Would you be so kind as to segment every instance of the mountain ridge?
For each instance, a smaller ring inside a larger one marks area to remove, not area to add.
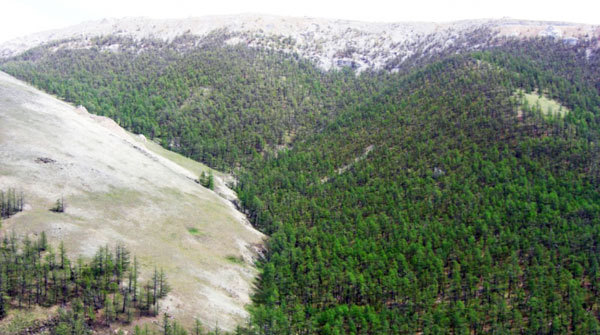
[[[216,31],[226,32],[228,38],[223,42],[230,45],[242,44],[252,47],[266,48],[297,54],[316,63],[324,70],[349,66],[359,70],[384,68],[393,58],[399,58],[403,61],[417,53],[433,53],[453,47],[458,43],[470,47],[463,37],[472,35],[482,30],[487,30],[491,33],[480,43],[488,43],[496,37],[514,37],[523,38],[541,36],[549,36],[573,43],[573,38],[594,38],[600,35],[600,26],[574,23],[512,19],[491,19],[465,20],[441,23],[427,22],[409,22],[383,23],[301,17],[291,17],[254,14],[197,17],[182,19],[157,19],[134,17],[89,21],[65,28],[47,31],[11,40],[0,45],[0,59],[14,57],[30,49],[53,41],[57,48],[91,48],[91,39],[106,36],[128,37],[135,40],[156,39],[170,42],[182,35],[204,37]],[[107,50],[119,49],[115,46],[109,46]]]

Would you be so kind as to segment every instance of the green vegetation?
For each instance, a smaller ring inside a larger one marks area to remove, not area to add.
[[[16,236],[3,236],[0,248],[0,319],[5,317],[14,310],[26,308],[30,309],[34,306],[50,307],[56,305],[62,306],[56,318],[46,320],[40,327],[50,330],[52,334],[90,334],[92,328],[116,322],[128,323],[137,317],[157,314],[160,299],[166,296],[170,289],[164,272],[155,270],[152,278],[142,285],[138,283],[138,265],[136,259],[131,265],[129,252],[123,246],[117,246],[113,253],[107,248],[100,248],[91,262],[87,263],[80,259],[74,263],[66,257],[66,251],[62,242],[56,253],[47,241],[46,236],[43,232],[35,242],[26,236],[21,240],[17,240]],[[11,322],[8,331],[22,328],[19,322]]]
[[[96,39],[93,49],[52,51],[52,45],[36,48],[1,65],[2,70],[73,103],[83,105],[92,113],[111,117],[126,129],[143,134],[149,139],[156,139],[165,147],[205,163],[214,168],[230,170],[288,143],[290,134],[301,137],[325,126],[332,115],[345,107],[358,102],[358,95],[347,95],[349,91],[370,92],[376,84],[356,81],[353,71],[323,72],[308,62],[286,54],[246,48],[222,46],[227,35],[217,33],[202,40],[199,47],[187,50],[180,48],[193,37],[183,36],[167,44],[159,41],[135,41],[118,38]],[[124,48],[118,53],[100,51],[103,47],[118,42]],[[146,51],[137,53],[143,44]],[[154,46],[148,49],[148,42]]]
[[[213,175],[215,174],[219,175],[219,172],[211,169],[207,166],[194,160],[172,151],[166,149],[161,146],[153,141],[144,139],[142,140],[139,136],[132,134],[129,135],[131,136],[147,149],[154,153],[167,159],[185,168],[190,171],[196,171],[207,172],[211,171]]]
[[[538,73],[520,73],[517,81],[514,73],[481,63],[466,57],[441,61],[390,84],[389,90],[346,112],[325,130],[242,175],[238,192],[254,223],[272,236],[252,314],[254,331],[260,334],[294,332],[307,328],[309,333],[335,334],[442,333],[484,333],[492,329],[508,333],[592,333],[599,330],[598,284],[600,259],[592,243],[600,237],[598,171],[590,173],[593,162],[598,162],[598,119],[587,119],[588,113],[600,114],[597,107],[587,112],[576,106],[566,118],[548,119],[534,109],[525,110],[523,119],[517,117],[518,106],[512,97],[516,87],[522,87]],[[339,176],[336,169],[359,155],[369,145],[374,145],[374,151]],[[446,172],[434,177],[436,168]],[[327,183],[318,182],[328,175]]]
[[[198,182],[203,186],[212,190],[214,190],[214,176],[212,172],[212,170],[211,169],[207,175],[204,171],[203,171],[198,179]]]
[[[51,52],[45,46],[2,65],[2,69],[92,110],[117,119],[121,124],[214,167],[225,167],[239,175],[238,195],[251,222],[270,236],[251,310],[251,321],[240,333],[257,334],[594,334],[600,332],[600,186],[600,81],[598,57],[586,59],[584,42],[575,47],[547,39],[524,41],[506,40],[487,50],[441,59],[405,74],[333,72],[324,73],[293,56],[239,47],[222,47],[217,36],[212,36],[197,49],[170,52],[171,45],[159,44],[136,55],[127,52],[109,54],[95,49]],[[550,102],[569,110],[560,117],[545,115]],[[514,92],[521,92],[525,101],[537,92],[544,92],[539,104],[523,103]]]
[[[17,194],[16,190],[9,188],[6,192],[0,189],[0,219],[9,217],[23,210],[24,201],[23,192]]]
[[[63,213],[65,210],[65,205],[64,198],[60,197],[62,198],[57,199],[55,204],[50,210],[57,213]]]
[[[244,259],[242,257],[238,257],[231,255],[230,255],[226,257],[227,260],[235,264],[244,264]]]
[[[32,330],[38,326],[46,325],[53,317],[56,312],[53,308],[33,307],[32,308],[22,309],[14,309],[10,311],[10,317],[4,318],[0,324],[0,334],[7,335],[20,335]]]
[[[188,232],[193,235],[196,235],[200,233],[200,232],[197,228],[193,227],[188,227]]]
[[[549,99],[534,92],[530,93],[525,93],[521,90],[516,92],[516,96],[519,100],[523,106],[523,108],[531,108],[533,107],[539,109],[543,114],[551,116],[558,116],[563,117],[569,112],[567,108],[560,105],[557,101]]]

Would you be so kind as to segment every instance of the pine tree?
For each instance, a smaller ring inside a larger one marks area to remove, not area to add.
[[[202,335],[203,332],[202,328],[202,324],[200,320],[198,319],[195,320],[194,331],[194,335]]]
[[[171,335],[171,325],[169,321],[169,315],[166,313],[164,313],[163,316],[163,321],[162,325],[163,331],[163,335]]]
[[[215,185],[214,182],[214,177],[212,169],[211,171],[210,169],[207,181],[207,187],[212,190],[214,190]]]

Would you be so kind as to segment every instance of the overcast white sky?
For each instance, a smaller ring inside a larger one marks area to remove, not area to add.
[[[360,0],[221,0],[100,0],[96,1],[80,0],[0,0],[0,42],[39,31],[64,27],[84,21],[109,17],[142,16],[157,18],[174,18],[246,13],[259,13],[292,16],[304,16],[372,21],[396,22],[401,21],[448,21],[464,19],[509,17],[526,19],[564,21],[583,23],[600,24],[600,0],[572,0],[568,1],[544,0],[496,0],[492,1],[482,0]]]

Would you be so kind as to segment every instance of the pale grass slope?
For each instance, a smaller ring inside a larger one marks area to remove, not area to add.
[[[523,98],[522,103],[524,104],[525,100],[530,107],[535,107],[539,108],[542,113],[546,115],[555,116],[565,116],[569,111],[568,107],[562,106],[557,100],[550,99],[543,95],[541,95],[536,92],[531,93],[523,93]]]
[[[544,94],[540,95],[537,90],[530,93],[527,93],[520,89],[514,93],[514,97],[523,107],[534,108],[540,111],[544,115],[550,117],[563,117],[569,113],[570,111],[568,107],[561,105],[558,101],[548,98]],[[517,110],[517,116],[520,117],[524,114],[522,110]]]
[[[123,243],[137,256],[147,271],[156,266],[165,268],[174,291],[162,303],[163,309],[188,324],[197,316],[205,325],[231,329],[248,315],[244,307],[249,302],[256,271],[252,262],[265,237],[253,229],[228,200],[194,182],[200,170],[206,168],[197,163],[156,147],[152,143],[127,133],[109,119],[90,115],[83,109],[77,109],[0,72],[0,189],[14,187],[25,192],[26,211],[3,222],[3,234],[13,230],[18,234],[33,234],[46,231],[51,241],[63,240],[73,256],[91,257],[99,246]],[[48,211],[59,197],[64,197],[67,207],[65,213],[59,214]],[[217,174],[220,193],[235,194],[224,189],[222,174]],[[37,158],[51,158],[53,163],[42,163]],[[243,258],[245,262],[231,262],[232,257]]]

